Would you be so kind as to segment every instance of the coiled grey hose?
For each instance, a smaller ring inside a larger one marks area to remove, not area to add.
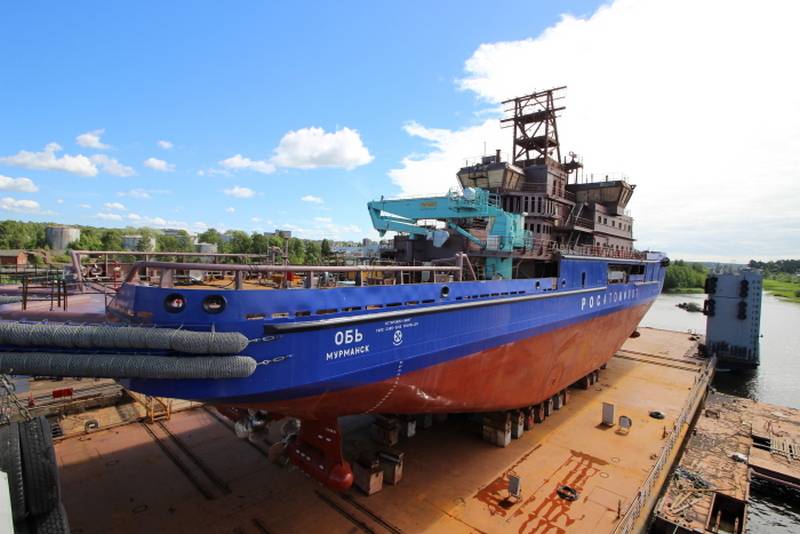
[[[21,347],[49,347],[87,349],[134,349],[167,350],[191,354],[237,354],[248,346],[248,339],[240,332],[200,332],[169,328],[152,328],[129,326],[91,325],[78,325],[10,322],[0,322],[0,345],[9,345]]]
[[[210,379],[245,378],[253,374],[258,365],[252,357],[235,355],[223,357],[173,357],[115,354],[92,354],[29,352],[2,352],[0,356],[0,373],[49,376],[110,378],[181,379]]]

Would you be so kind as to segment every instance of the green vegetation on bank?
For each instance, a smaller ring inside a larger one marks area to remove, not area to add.
[[[662,293],[675,294],[703,294],[706,290],[702,287],[674,287],[676,288],[663,289]]]
[[[683,260],[676,260],[667,267],[663,288],[663,292],[668,293],[704,293],[703,289],[708,270],[704,265],[697,263],[684,262]]]
[[[318,241],[295,238],[285,239],[277,235],[254,232],[250,234],[236,230],[224,235],[212,228],[196,236],[199,242],[216,244],[219,252],[239,254],[267,254],[275,252],[281,258],[284,250],[288,252],[289,263],[297,265],[320,263],[332,254],[332,243],[326,239]],[[155,251],[166,252],[196,252],[195,246],[188,232],[181,230],[173,234],[167,235],[150,228],[110,228],[76,225],[81,231],[80,239],[72,244],[70,248],[90,251],[122,250],[122,238],[126,235],[142,236],[137,248],[141,251],[148,251],[155,239]],[[6,220],[0,222],[0,249],[9,249],[46,250],[45,228],[54,224]],[[51,260],[66,262],[68,258],[61,256],[51,256]],[[37,257],[31,255],[31,261],[38,261]]]
[[[762,262],[751,260],[748,265],[749,267],[762,270],[764,274],[763,287],[765,291],[784,299],[794,302],[800,303],[800,260],[793,260],[789,259],[766,262]]]
[[[783,281],[768,278],[763,280],[763,287],[765,291],[782,298],[790,301],[800,303],[800,281],[793,282],[791,281]]]

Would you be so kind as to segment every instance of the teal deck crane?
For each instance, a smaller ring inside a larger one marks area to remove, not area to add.
[[[526,248],[532,241],[530,232],[524,229],[524,215],[506,212],[499,205],[499,198],[485,190],[477,188],[467,188],[462,192],[452,191],[445,196],[387,200],[383,198],[367,203],[374,228],[383,236],[388,231],[406,233],[415,238],[421,237],[432,241],[435,247],[441,247],[451,235],[447,230],[421,225],[420,221],[438,220],[485,251],[494,254],[486,254],[486,279],[501,278],[512,279],[512,254],[517,250]],[[464,219],[488,219],[487,240],[481,240],[459,225],[458,221]]]

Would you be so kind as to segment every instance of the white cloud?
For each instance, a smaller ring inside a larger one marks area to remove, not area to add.
[[[122,215],[116,213],[106,212],[99,212],[94,215],[95,218],[108,221],[120,221],[123,219]]]
[[[310,195],[306,195],[301,198],[301,201],[312,203],[321,204],[325,203],[324,202],[324,201],[321,197]]]
[[[275,151],[272,162],[279,167],[310,169],[325,167],[333,167],[351,169],[370,163],[373,159],[357,131],[346,127],[331,133],[325,132],[322,128],[312,127],[289,132],[284,135]]]
[[[236,154],[236,155],[219,162],[219,164],[227,169],[234,170],[250,170],[265,174],[272,174],[276,169],[272,163],[265,161],[254,160],[244,157],[240,154]]]
[[[228,207],[224,210],[228,213],[235,213],[235,211],[236,211],[234,207]]]
[[[127,216],[128,219],[132,221],[139,221],[143,218],[138,214],[134,213],[128,213]]]
[[[37,192],[39,189],[31,179],[25,177],[15,178],[0,175],[0,190],[28,193]]]
[[[104,171],[110,174],[117,176],[126,177],[134,175],[135,171],[132,167],[124,165],[115,159],[103,154],[91,156],[91,161],[94,163]]]
[[[108,202],[104,204],[105,209],[115,210],[119,210],[123,211],[127,208],[122,204],[118,202]]]
[[[78,205],[79,208],[84,209],[91,209],[92,206],[90,204],[84,203],[82,203]]]
[[[274,150],[274,154],[269,160],[254,160],[238,154],[219,162],[222,167],[232,170],[249,170],[271,175],[278,168],[314,169],[319,168],[343,168],[349,170],[369,163],[374,159],[363,143],[358,131],[346,127],[333,132],[325,132],[323,128],[311,127],[287,132]]]
[[[79,146],[101,150],[110,148],[110,145],[104,144],[101,141],[101,137],[105,130],[103,129],[97,129],[78,135],[76,138],[76,142]]]
[[[199,176],[211,176],[209,177],[218,176],[222,176],[229,177],[233,175],[229,170],[213,168],[209,168],[205,170],[198,170],[196,174]]]
[[[234,197],[239,198],[250,198],[255,195],[255,191],[249,188],[245,187],[237,186],[227,189],[223,190],[224,194]]]
[[[132,198],[143,199],[148,199],[152,198],[150,192],[146,190],[142,189],[131,189],[133,190],[118,193],[119,196],[127,196]]]
[[[800,3],[765,2],[755,11],[746,4],[721,1],[693,2],[689,0],[619,0],[584,18],[568,16],[539,35],[524,40],[482,44],[465,63],[466,76],[458,85],[492,107],[502,100],[548,87],[568,85],[566,108],[558,125],[563,155],[573,149],[584,157],[587,175],[621,171],[638,187],[631,203],[637,247],[667,250],[673,257],[746,259],[750,257],[792,256],[800,249],[800,211],[795,204],[800,192],[797,170],[800,166],[800,75],[786,64],[786,51],[800,49],[800,34],[793,28],[800,15]],[[436,180],[438,193],[457,183],[454,174],[466,158],[482,153],[485,140],[489,153],[511,145],[511,130],[500,130],[498,121],[489,121],[459,130],[437,130],[411,125],[407,131],[428,141],[433,149],[421,156],[409,156],[390,175],[405,193],[430,193],[427,181]],[[519,68],[534,63],[536,68]]]
[[[145,160],[144,163],[145,166],[154,170],[165,172],[170,172],[175,170],[175,165],[167,162],[158,158],[150,157]]]
[[[171,192],[168,190],[154,189],[148,189],[136,188],[126,191],[118,192],[117,195],[123,197],[127,197],[139,199],[150,199],[154,195],[168,194]]]
[[[40,206],[38,202],[33,200],[22,200],[9,197],[0,198],[0,210],[8,211],[18,213],[27,213],[29,214],[41,212]]]
[[[55,155],[63,149],[58,143],[53,142],[47,144],[41,152],[20,151],[14,156],[0,157],[0,163],[36,170],[49,170],[62,171],[84,176],[95,176],[99,173],[97,168],[90,158],[83,155],[64,155],[59,158]]]
[[[263,221],[262,220],[260,217],[255,216],[250,218],[251,222],[255,223],[259,223]]]
[[[328,223],[332,222],[332,218],[328,217],[314,217],[314,221],[322,223]]]
[[[490,119],[478,125],[458,130],[427,128],[415,122],[407,123],[403,129],[410,135],[421,139],[427,142],[432,150],[422,155],[408,155],[401,161],[402,167],[391,170],[389,174],[395,184],[399,186],[403,195],[441,195],[458,184],[455,174],[458,169],[465,165],[467,159],[473,159],[482,155],[484,145],[493,152],[492,147],[500,147],[508,142],[507,130],[500,130],[497,119]]]
[[[157,143],[159,147],[165,150],[173,149],[174,145],[172,142],[165,140],[159,140]]]
[[[61,198],[59,198],[55,201],[59,204],[63,204],[64,202],[65,201]]]

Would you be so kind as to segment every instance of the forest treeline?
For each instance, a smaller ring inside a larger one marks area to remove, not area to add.
[[[326,239],[319,241],[290,238],[287,244],[285,239],[279,236],[265,233],[237,231],[228,232],[225,239],[219,231],[212,228],[196,236],[199,242],[216,244],[219,252],[242,254],[267,254],[288,249],[289,264],[310,264],[319,263],[332,254],[332,243]],[[81,231],[80,239],[69,246],[73,249],[98,251],[109,250],[122,250],[123,235],[137,235],[142,236],[138,246],[141,251],[149,250],[154,239],[156,246],[155,251],[184,252],[195,252],[196,248],[189,233],[183,230],[167,235],[149,228],[107,228],[88,226],[77,226]],[[46,249],[45,228],[54,224],[7,220],[0,222],[0,249]]]

